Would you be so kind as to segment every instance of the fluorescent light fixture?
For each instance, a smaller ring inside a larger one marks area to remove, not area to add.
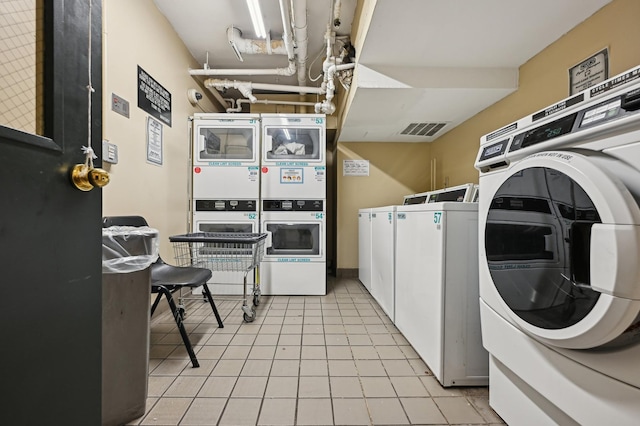
[[[289,132],[288,129],[284,128],[283,131],[287,140],[291,140],[291,137]]]
[[[250,14],[255,33],[258,38],[266,38],[266,32],[263,19],[262,14],[258,0],[246,0],[247,4]]]

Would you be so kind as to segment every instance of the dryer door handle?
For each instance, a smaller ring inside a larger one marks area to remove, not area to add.
[[[603,293],[622,298],[640,300],[640,260],[637,255],[640,251],[640,225],[606,224],[596,223],[592,225],[591,234],[590,261],[590,273],[592,289]]]

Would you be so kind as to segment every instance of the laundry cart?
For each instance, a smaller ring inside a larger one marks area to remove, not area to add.
[[[232,271],[244,273],[243,285],[243,303],[242,307],[244,322],[252,322],[255,318],[255,306],[259,305],[261,292],[260,288],[259,267],[264,255],[264,246],[267,233],[252,233],[230,232],[225,233],[213,232],[199,232],[173,236],[169,238],[174,250],[175,261],[180,266],[196,266],[210,269],[214,274],[214,282],[216,272]],[[251,294],[253,298],[253,307],[247,303],[249,291],[247,291],[247,276],[250,271],[255,271],[255,278],[252,284]]]

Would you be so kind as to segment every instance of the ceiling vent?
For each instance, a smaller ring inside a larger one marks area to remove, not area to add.
[[[425,122],[423,123],[412,123],[407,126],[401,133],[403,135],[419,136],[430,137],[434,136],[449,123],[443,122]]]

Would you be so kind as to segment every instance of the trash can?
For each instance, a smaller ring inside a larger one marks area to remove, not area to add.
[[[133,227],[115,226],[103,229],[102,274],[102,425],[122,425],[140,417],[145,413],[148,383],[150,300],[150,266],[158,257],[158,231],[148,227]]]

